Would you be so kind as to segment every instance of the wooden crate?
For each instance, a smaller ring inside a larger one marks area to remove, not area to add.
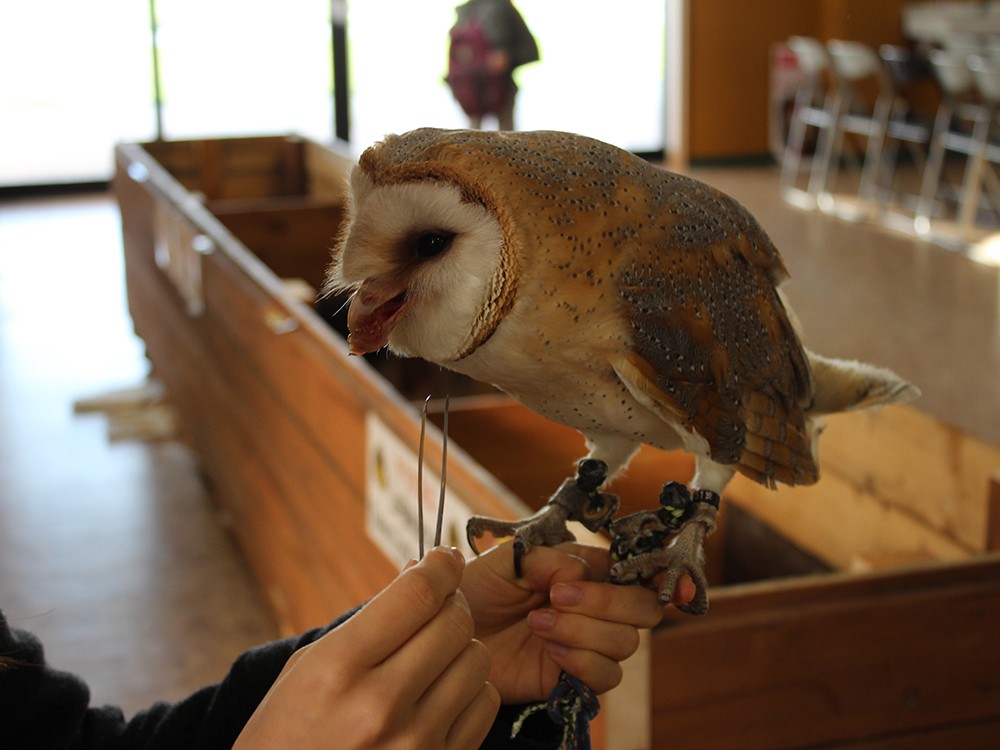
[[[216,497],[287,632],[315,626],[370,596],[394,576],[407,543],[417,544],[412,526],[420,401],[451,394],[448,541],[459,543],[466,513],[515,517],[541,505],[584,451],[577,433],[546,421],[491,390],[417,362],[348,355],[339,300],[315,301],[309,291],[319,286],[342,215],[344,182],[352,162],[339,152],[298,137],[273,137],[119,145],[115,189],[121,204],[130,311],[156,373],[166,386]],[[713,604],[706,618],[672,615],[630,668],[631,684],[607,697],[602,742],[605,748],[905,747],[946,746],[978,747],[1000,727],[1000,657],[990,643],[1000,632],[1000,560],[995,554],[1000,493],[988,483],[1000,466],[1000,452],[911,408],[898,407],[876,414],[833,419],[823,441],[825,478],[817,487],[773,493],[739,480],[729,490],[722,523],[708,550]],[[690,479],[693,464],[688,456],[644,449],[616,486],[625,512],[654,505],[663,481]],[[425,459],[430,483],[441,462],[440,412],[433,408]]]

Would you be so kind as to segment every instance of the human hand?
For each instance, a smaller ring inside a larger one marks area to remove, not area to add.
[[[586,545],[566,544],[552,548],[536,546],[523,558],[523,578],[514,576],[512,543],[506,543],[488,551],[468,564],[461,587],[476,623],[476,637],[488,647],[492,657],[490,681],[498,689],[504,703],[517,703],[547,699],[562,670],[574,675],[598,694],[615,687],[622,679],[620,662],[632,655],[639,646],[639,629],[657,625],[664,615],[655,591],[639,586],[620,586],[606,583],[611,562],[608,550]],[[682,578],[675,601],[688,601],[695,593],[690,578]]]
[[[493,722],[500,703],[496,689],[487,682],[490,655],[484,645],[473,639],[473,621],[463,594],[457,590],[466,564],[459,554],[444,548],[435,548],[423,560],[407,567],[395,580],[345,623],[294,654],[238,738],[233,750],[338,748],[342,750],[395,747],[464,749],[478,748]]]

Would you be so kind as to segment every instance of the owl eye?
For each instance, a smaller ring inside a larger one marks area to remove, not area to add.
[[[415,241],[415,245],[417,253],[420,257],[428,258],[438,255],[448,249],[455,237],[454,233],[442,231],[430,231],[418,235]]]

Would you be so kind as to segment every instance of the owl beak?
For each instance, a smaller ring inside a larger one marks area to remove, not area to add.
[[[351,354],[359,355],[376,351],[386,345],[392,330],[405,313],[407,302],[407,293],[406,284],[397,280],[381,278],[367,279],[352,298],[348,313],[349,344]]]

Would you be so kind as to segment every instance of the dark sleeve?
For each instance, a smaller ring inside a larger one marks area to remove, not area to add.
[[[238,658],[222,682],[202,689],[177,704],[158,703],[127,721],[118,707],[89,707],[90,693],[86,684],[74,675],[54,669],[46,663],[42,644],[30,633],[11,629],[0,612],[0,654],[5,660],[0,669],[0,704],[3,708],[2,734],[5,748],[16,750],[102,750],[114,748],[151,750],[185,748],[192,750],[228,750],[294,651],[312,642],[350,616],[351,612],[324,628],[313,630],[301,636],[277,641],[247,651]]]
[[[0,611],[0,680],[3,747],[12,750],[151,750],[229,750],[290,657],[298,649],[314,641],[351,616],[355,609],[327,626],[297,637],[272,642],[242,653],[222,682],[202,689],[177,704],[158,703],[127,721],[118,707],[90,707],[89,687],[79,678],[46,665],[41,643],[32,634],[10,628]],[[482,749],[546,750],[558,746],[559,732],[543,714],[528,720],[515,741],[510,739],[511,727],[522,707],[504,706]]]

